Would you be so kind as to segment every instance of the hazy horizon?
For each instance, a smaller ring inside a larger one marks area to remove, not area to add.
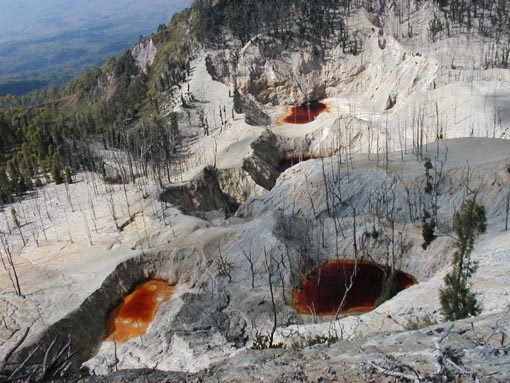
[[[166,24],[174,13],[190,6],[193,0],[39,0],[0,0],[0,80],[5,82],[11,79],[23,80],[27,77],[43,77],[47,80],[65,72],[67,77],[80,73],[94,65],[98,65],[109,57],[120,53],[135,44],[140,35],[147,35],[155,31],[160,23]]]
[[[158,24],[167,22],[173,13],[190,5],[192,0],[146,0],[142,2],[137,0],[42,0],[38,1],[28,0],[0,0],[0,43],[19,41],[25,41],[35,37],[39,38],[50,37],[65,31],[73,31],[87,29],[99,23],[107,23],[113,20],[132,19],[134,15],[142,19],[150,18],[150,25],[141,25],[134,18],[132,27],[139,29],[139,33],[148,33],[156,29]]]

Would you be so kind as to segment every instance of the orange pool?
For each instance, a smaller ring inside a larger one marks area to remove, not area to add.
[[[153,321],[159,307],[162,303],[170,299],[175,289],[175,286],[170,286],[167,282],[159,280],[151,280],[142,284],[131,294],[125,297],[123,303],[111,313],[107,321],[107,336],[106,340],[122,343],[127,342],[130,338],[138,337],[146,333],[148,327]]]
[[[356,262],[356,271],[351,288],[346,292],[346,287],[351,284],[351,276],[354,272],[355,264],[353,260],[344,259],[325,263],[322,267],[315,270],[303,281],[301,288],[293,291],[294,305],[298,313],[305,314],[310,314],[310,309],[314,310],[317,315],[330,315],[335,314],[345,293],[346,297],[341,313],[364,313],[374,309],[377,300],[381,294],[384,275],[380,265],[369,262]],[[398,292],[418,283],[414,277],[401,271],[397,271],[396,279]]]
[[[327,110],[327,106],[323,103],[315,101],[316,102],[306,103],[302,105],[292,107],[287,115],[284,119],[284,123],[295,124],[306,124],[315,120],[317,117],[319,115]]]

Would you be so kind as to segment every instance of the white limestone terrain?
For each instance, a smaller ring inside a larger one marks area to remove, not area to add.
[[[461,355],[459,365],[450,367],[458,381],[501,382],[510,380],[508,333],[510,322],[510,234],[507,227],[510,186],[510,70],[483,66],[488,43],[479,36],[457,32],[431,41],[427,24],[435,10],[427,1],[410,12],[412,34],[389,8],[378,25],[364,9],[352,12],[349,25],[357,31],[363,47],[358,55],[344,55],[340,45],[331,47],[320,59],[297,42],[279,46],[260,35],[241,47],[197,50],[187,81],[160,106],[162,117],[177,111],[184,134],[188,156],[170,182],[139,174],[133,183],[110,184],[97,174],[86,172],[75,174],[71,185],[48,185],[2,210],[0,219],[4,265],[0,269],[0,356],[9,352],[27,328],[31,329],[22,347],[26,353],[38,344],[71,337],[77,365],[94,376],[84,381],[142,380],[141,375],[119,375],[119,370],[150,369],[160,381],[395,381],[431,381],[445,347]],[[322,316],[296,312],[293,292],[312,270],[329,261],[341,259],[370,260],[412,274],[418,282],[367,313]],[[452,219],[465,200],[474,196],[486,209],[488,230],[475,241],[472,258],[479,265],[470,282],[482,309],[480,315],[456,322],[444,322],[438,295],[451,268],[456,245]],[[106,341],[106,319],[126,294],[148,278],[162,279],[177,286],[173,297],[162,305],[146,334],[122,344]],[[282,122],[291,105],[314,100],[322,101],[328,109],[310,123],[299,125]],[[437,237],[427,250],[422,249],[422,214],[434,204],[437,208]],[[104,152],[109,171],[128,170],[120,152]],[[270,335],[276,320],[273,342],[284,349],[255,350],[261,335]],[[233,103],[234,77],[243,96],[243,114],[235,113]],[[435,195],[425,193],[425,161],[430,160]],[[278,164],[287,157],[314,157],[281,172]],[[144,67],[153,61],[155,45],[145,43],[151,52],[136,48]],[[14,271],[5,259],[11,253],[22,294],[16,294]],[[199,121],[200,113],[208,121],[209,135],[205,135]],[[21,225],[13,224],[13,208]],[[182,108],[181,97],[190,104]],[[235,65],[230,57],[239,54]]]

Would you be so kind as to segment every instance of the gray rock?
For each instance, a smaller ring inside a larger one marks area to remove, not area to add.
[[[243,163],[243,169],[250,174],[254,181],[259,185],[269,190],[274,186],[279,175],[278,166],[279,160],[284,156],[280,149],[276,135],[269,130],[266,130],[257,140],[252,143],[253,155],[245,159]]]
[[[231,215],[237,210],[238,206],[237,202],[231,197],[224,193],[219,186],[217,172],[213,167],[208,166],[194,179],[188,183],[167,187],[160,195],[160,200],[178,206],[185,213],[197,215],[201,217],[205,217],[204,212],[222,211],[226,215]],[[214,218],[214,216],[209,216],[209,218]]]

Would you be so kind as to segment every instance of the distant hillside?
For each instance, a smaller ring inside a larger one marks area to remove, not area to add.
[[[103,63],[108,57],[119,54],[134,44],[140,36],[154,32],[158,24],[166,23],[172,14],[191,5],[191,0],[152,0],[141,2],[130,0],[115,1],[109,0],[73,1],[52,0],[44,2],[44,6],[33,1],[23,0],[18,1],[0,0],[0,86],[0,96],[8,94],[21,95],[49,84],[58,85],[82,73],[90,67]]]

